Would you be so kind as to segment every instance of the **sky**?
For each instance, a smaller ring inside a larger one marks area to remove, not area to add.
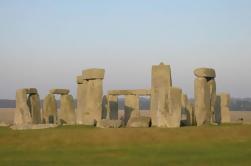
[[[194,95],[194,78],[193,69],[200,67],[210,67],[216,70],[217,93],[228,92],[234,97],[251,97],[251,0],[245,0],[125,0],[108,0],[104,1],[98,0],[5,0],[0,0],[0,99],[14,99],[16,89],[30,87],[37,88],[42,99],[51,88],[68,88],[73,96],[76,97],[76,76],[81,74],[82,70],[90,68],[104,68],[106,72],[104,82],[104,95],[108,90],[121,89],[142,89],[151,87],[151,66],[163,62],[171,65],[172,72],[173,86],[180,87],[191,99]]]

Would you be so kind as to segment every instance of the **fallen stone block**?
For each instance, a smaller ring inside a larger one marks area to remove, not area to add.
[[[96,127],[103,128],[119,128],[123,126],[123,124],[122,120],[115,120],[103,119],[99,121],[98,120]]]
[[[151,127],[151,118],[149,117],[133,117],[131,118],[130,118],[127,124],[127,127],[138,128],[136,127],[142,128],[146,128]]]
[[[10,127],[11,129],[16,130],[22,130],[37,129],[43,129],[50,128],[54,128],[58,126],[57,124],[25,124],[21,125],[14,125]]]

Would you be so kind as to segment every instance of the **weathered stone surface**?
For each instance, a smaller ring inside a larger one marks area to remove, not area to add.
[[[117,120],[118,118],[118,96],[108,95],[108,102],[109,106],[108,104],[109,110],[109,119],[113,120]]]
[[[50,128],[54,128],[58,126],[57,124],[25,124],[21,125],[14,125],[10,127],[11,129],[16,130],[22,130],[37,129],[43,129]]]
[[[216,94],[216,83],[214,79],[210,79],[207,83],[209,87],[210,99],[210,121],[211,123],[215,123],[216,122],[215,115],[216,117],[215,112]]]
[[[77,105],[76,118],[77,124],[83,124],[83,118],[85,111],[84,112],[86,105],[87,104],[85,104],[87,100],[86,98],[89,96],[86,95],[87,91],[87,82],[85,79],[82,84],[77,84]]]
[[[95,80],[90,80],[86,81],[82,84],[79,84],[78,101],[78,117],[80,113],[81,120],[78,120],[78,123],[86,125],[96,125],[97,121],[101,120],[102,105],[103,89],[103,84],[101,79],[97,79]]]
[[[87,80],[94,79],[104,79],[105,70],[104,69],[100,69],[95,68],[91,69],[83,70],[82,75],[83,75],[83,79]]]
[[[26,93],[27,94],[37,94],[38,92],[36,88],[27,88],[25,89]]]
[[[69,92],[69,89],[52,89],[48,92],[51,94],[54,94],[65,95],[69,94],[70,90]]]
[[[215,108],[215,122],[219,124],[221,123],[221,98],[218,94],[216,97]]]
[[[14,124],[18,125],[27,124],[31,124],[32,122],[31,114],[30,111],[29,107],[27,103],[27,89],[18,89],[16,92],[16,107],[14,117]]]
[[[134,116],[136,115],[132,113],[135,112],[133,111],[139,112],[139,97],[135,95],[126,95],[125,98],[125,106],[124,104],[125,109],[124,120],[125,124],[127,124],[128,120]],[[136,114],[137,116],[137,113]]]
[[[211,78],[215,78],[216,76],[215,70],[211,68],[198,68],[194,70],[194,72],[195,76],[204,78],[208,77]]]
[[[181,99],[181,103],[182,107],[181,114],[183,118],[181,120],[181,125],[187,126],[191,124],[190,115],[190,113],[188,109],[188,103],[189,105],[188,100],[188,98],[186,94],[182,94]]]
[[[60,104],[60,109],[58,117],[60,123],[63,124],[74,124],[76,123],[75,114],[74,100],[72,95],[61,95],[61,101],[60,99],[61,106]]]
[[[48,125],[48,123],[53,124],[57,123],[57,108],[55,96],[53,94],[49,94],[45,97],[43,105],[43,123],[47,123]]]
[[[210,89],[207,82],[206,78],[196,78],[195,81],[195,88],[194,86],[195,92],[195,114],[197,126],[200,126],[207,123],[210,123],[211,118],[210,115]]]
[[[168,92],[170,88],[172,85],[171,73],[171,69],[169,65],[164,65],[162,62],[160,65],[156,65],[152,66],[152,78],[151,97],[151,113],[150,111],[152,123],[153,126],[157,126],[158,124],[157,111],[158,113],[160,109],[164,109],[169,108],[165,106],[165,99],[168,94]],[[164,111],[169,111],[167,110],[166,110]]]
[[[28,104],[30,111],[32,119],[32,123],[35,124],[40,124],[41,122],[41,109],[40,98],[38,94],[30,94],[28,98]]]
[[[122,120],[113,120],[107,119],[103,119],[97,122],[97,127],[102,128],[119,128],[123,126],[123,124]]]
[[[189,116],[187,121],[189,125],[195,125],[196,123],[195,116],[194,107],[192,103],[188,102],[187,106],[187,110],[188,110],[190,116]]]
[[[229,123],[231,122],[230,111],[229,107],[230,105],[230,95],[226,93],[222,93],[220,94],[221,102],[221,123]]]
[[[144,128],[151,127],[151,118],[149,117],[134,117],[130,118],[127,124],[127,127],[134,127],[132,128],[136,127],[135,128],[139,127],[140,128]]]
[[[170,87],[169,90],[168,95],[165,96],[165,106],[161,108],[157,111],[157,127],[169,127],[171,128],[180,127],[181,117],[181,113],[182,107],[181,100],[182,90],[178,88],[172,87]],[[162,93],[164,92],[163,90]]]
[[[83,84],[83,80],[84,81],[82,74],[81,76],[77,76],[76,80],[77,84]]]
[[[112,95],[106,95],[103,97],[102,106],[102,119],[104,119],[117,120],[118,118],[118,96]]]
[[[138,89],[136,90],[111,90],[107,93],[110,95],[135,95],[150,96],[151,94],[151,90],[143,89]]]

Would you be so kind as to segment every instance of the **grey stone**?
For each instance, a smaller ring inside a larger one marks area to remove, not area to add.
[[[94,79],[104,79],[105,70],[104,69],[100,69],[94,68],[93,69],[89,69],[83,70],[82,75],[83,75],[83,79],[87,80]]]
[[[146,96],[150,96],[151,94],[151,90],[143,89],[138,89],[134,90],[111,90],[107,93],[110,95],[137,95]]]
[[[41,109],[40,98],[38,94],[30,94],[28,98],[28,104],[30,111],[32,119],[32,123],[35,124],[40,124],[41,122]]]
[[[57,108],[55,96],[53,94],[49,94],[45,97],[43,105],[43,123],[48,123],[46,124],[50,123],[53,124],[57,123]]]
[[[53,124],[23,124],[21,125],[16,125],[10,126],[11,129],[16,130],[24,130],[39,129],[54,128],[58,126],[59,125]]]
[[[125,124],[127,124],[128,120],[136,114],[133,114],[134,110],[135,112],[139,112],[139,97],[135,95],[126,95],[125,98],[125,106],[124,104],[125,109],[124,120]]]
[[[82,74],[81,76],[77,76],[76,80],[77,84],[83,84],[84,80]]]
[[[195,112],[196,122],[197,126],[200,126],[204,124],[210,123],[211,119],[210,114],[210,89],[207,82],[206,78],[196,78],[195,81]]]
[[[78,123],[86,125],[96,125],[97,121],[101,120],[102,104],[103,88],[103,84],[101,79],[98,79],[94,80],[90,80],[86,81],[82,84],[78,84],[80,85],[80,91],[78,95],[79,99],[78,97],[78,105],[78,111],[81,111],[77,114],[79,115],[80,113],[81,118],[82,119],[78,121]]]
[[[229,123],[231,122],[230,111],[230,107],[229,109],[230,103],[230,94],[226,93],[222,93],[220,94],[221,102],[221,123]]]
[[[102,128],[119,128],[123,126],[123,124],[122,120],[116,120],[102,119],[103,120],[99,120],[97,123],[97,127]]]
[[[54,94],[65,95],[69,94],[70,90],[69,92],[69,89],[52,89],[48,92],[51,94]]]
[[[160,109],[166,109],[169,108],[165,106],[166,102],[165,101],[166,96],[168,96],[168,92],[171,86],[172,86],[171,71],[170,65],[164,65],[162,62],[160,65],[156,65],[152,66],[152,78],[151,97],[151,111],[150,111],[152,123],[153,126],[157,126],[158,122],[157,113]],[[167,110],[166,110],[164,111],[169,111]]]
[[[112,95],[106,95],[103,97],[102,108],[102,119],[118,120],[118,96]]]
[[[151,118],[149,117],[134,117],[130,118],[127,124],[127,127],[134,127],[132,128],[136,127],[135,128],[139,127],[140,128],[144,128],[151,127]]]
[[[18,89],[16,92],[16,107],[14,115],[14,124],[19,125],[26,124],[30,124],[32,123],[32,119],[29,107],[27,101],[27,89]]]
[[[71,125],[76,123],[75,115],[74,100],[72,96],[73,95],[61,95],[61,99],[60,102],[61,104],[59,113],[58,118],[60,123],[63,124],[71,124]]]
[[[211,78],[215,78],[216,76],[215,70],[211,68],[198,68],[194,70],[194,72],[195,76],[204,78],[208,77]]]

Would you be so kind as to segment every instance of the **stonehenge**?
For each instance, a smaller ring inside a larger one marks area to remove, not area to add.
[[[77,107],[77,124],[92,125],[96,125],[97,121],[101,120],[102,105],[103,91],[103,82],[105,71],[104,69],[100,69],[94,68],[95,69],[91,69],[83,70],[82,75],[77,77],[77,94],[78,98]]]
[[[41,123],[40,101],[40,99],[36,88],[26,88],[24,89],[18,89],[16,92],[16,107],[14,117],[14,124],[16,125],[33,124],[31,123],[36,124]]]
[[[159,122],[158,116],[157,116],[161,109],[165,109],[168,107],[165,107],[165,99],[167,95],[168,97],[168,92],[170,88],[172,85],[171,73],[171,69],[170,65],[166,65],[163,63],[158,64],[160,65],[153,65],[152,68],[152,74],[151,97],[151,117],[152,125],[154,126],[158,126]],[[166,112],[169,110],[165,110]]]
[[[18,89],[16,93],[16,108],[14,120],[14,124],[24,126],[15,126],[14,129],[34,129],[65,124],[70,125],[88,125],[103,128],[138,127],[150,127],[177,128],[181,126],[190,126],[194,125],[199,126],[206,124],[219,123],[227,123],[231,122],[229,109],[230,101],[230,95],[225,93],[216,96],[216,80],[215,82],[216,73],[214,69],[210,68],[198,68],[194,70],[195,79],[194,82],[194,100],[189,99],[187,95],[179,88],[172,85],[171,66],[161,63],[158,65],[153,65],[151,72],[151,89],[138,89],[110,90],[103,96],[103,81],[105,74],[105,70],[98,68],[84,69],[82,74],[76,77],[77,89],[77,98],[76,109],[74,98],[70,93],[70,89],[51,89],[44,99],[41,110],[40,99],[36,88],[32,88]],[[140,110],[140,99],[145,96],[149,97],[150,104],[149,113],[146,114]],[[119,110],[119,97],[124,98],[124,110]],[[55,95],[60,95],[60,108],[57,107],[57,101]]]
[[[230,94],[226,93],[222,93],[217,95],[215,110],[216,114],[216,122],[219,123],[229,123],[231,122],[230,113]]]
[[[71,92],[67,89],[51,89],[50,91],[49,89],[49,94],[45,97],[43,105],[43,122],[47,124],[74,124],[76,123],[75,114],[75,109],[73,96],[68,94]],[[60,111],[58,112],[56,99],[55,96],[56,95],[60,95]]]
[[[215,70],[210,68],[199,68],[194,70],[194,75],[198,78],[195,78],[194,88],[195,100],[195,117],[197,126],[202,126],[200,125],[214,123],[215,121],[215,112],[216,92],[216,87],[215,76],[216,78]]]

